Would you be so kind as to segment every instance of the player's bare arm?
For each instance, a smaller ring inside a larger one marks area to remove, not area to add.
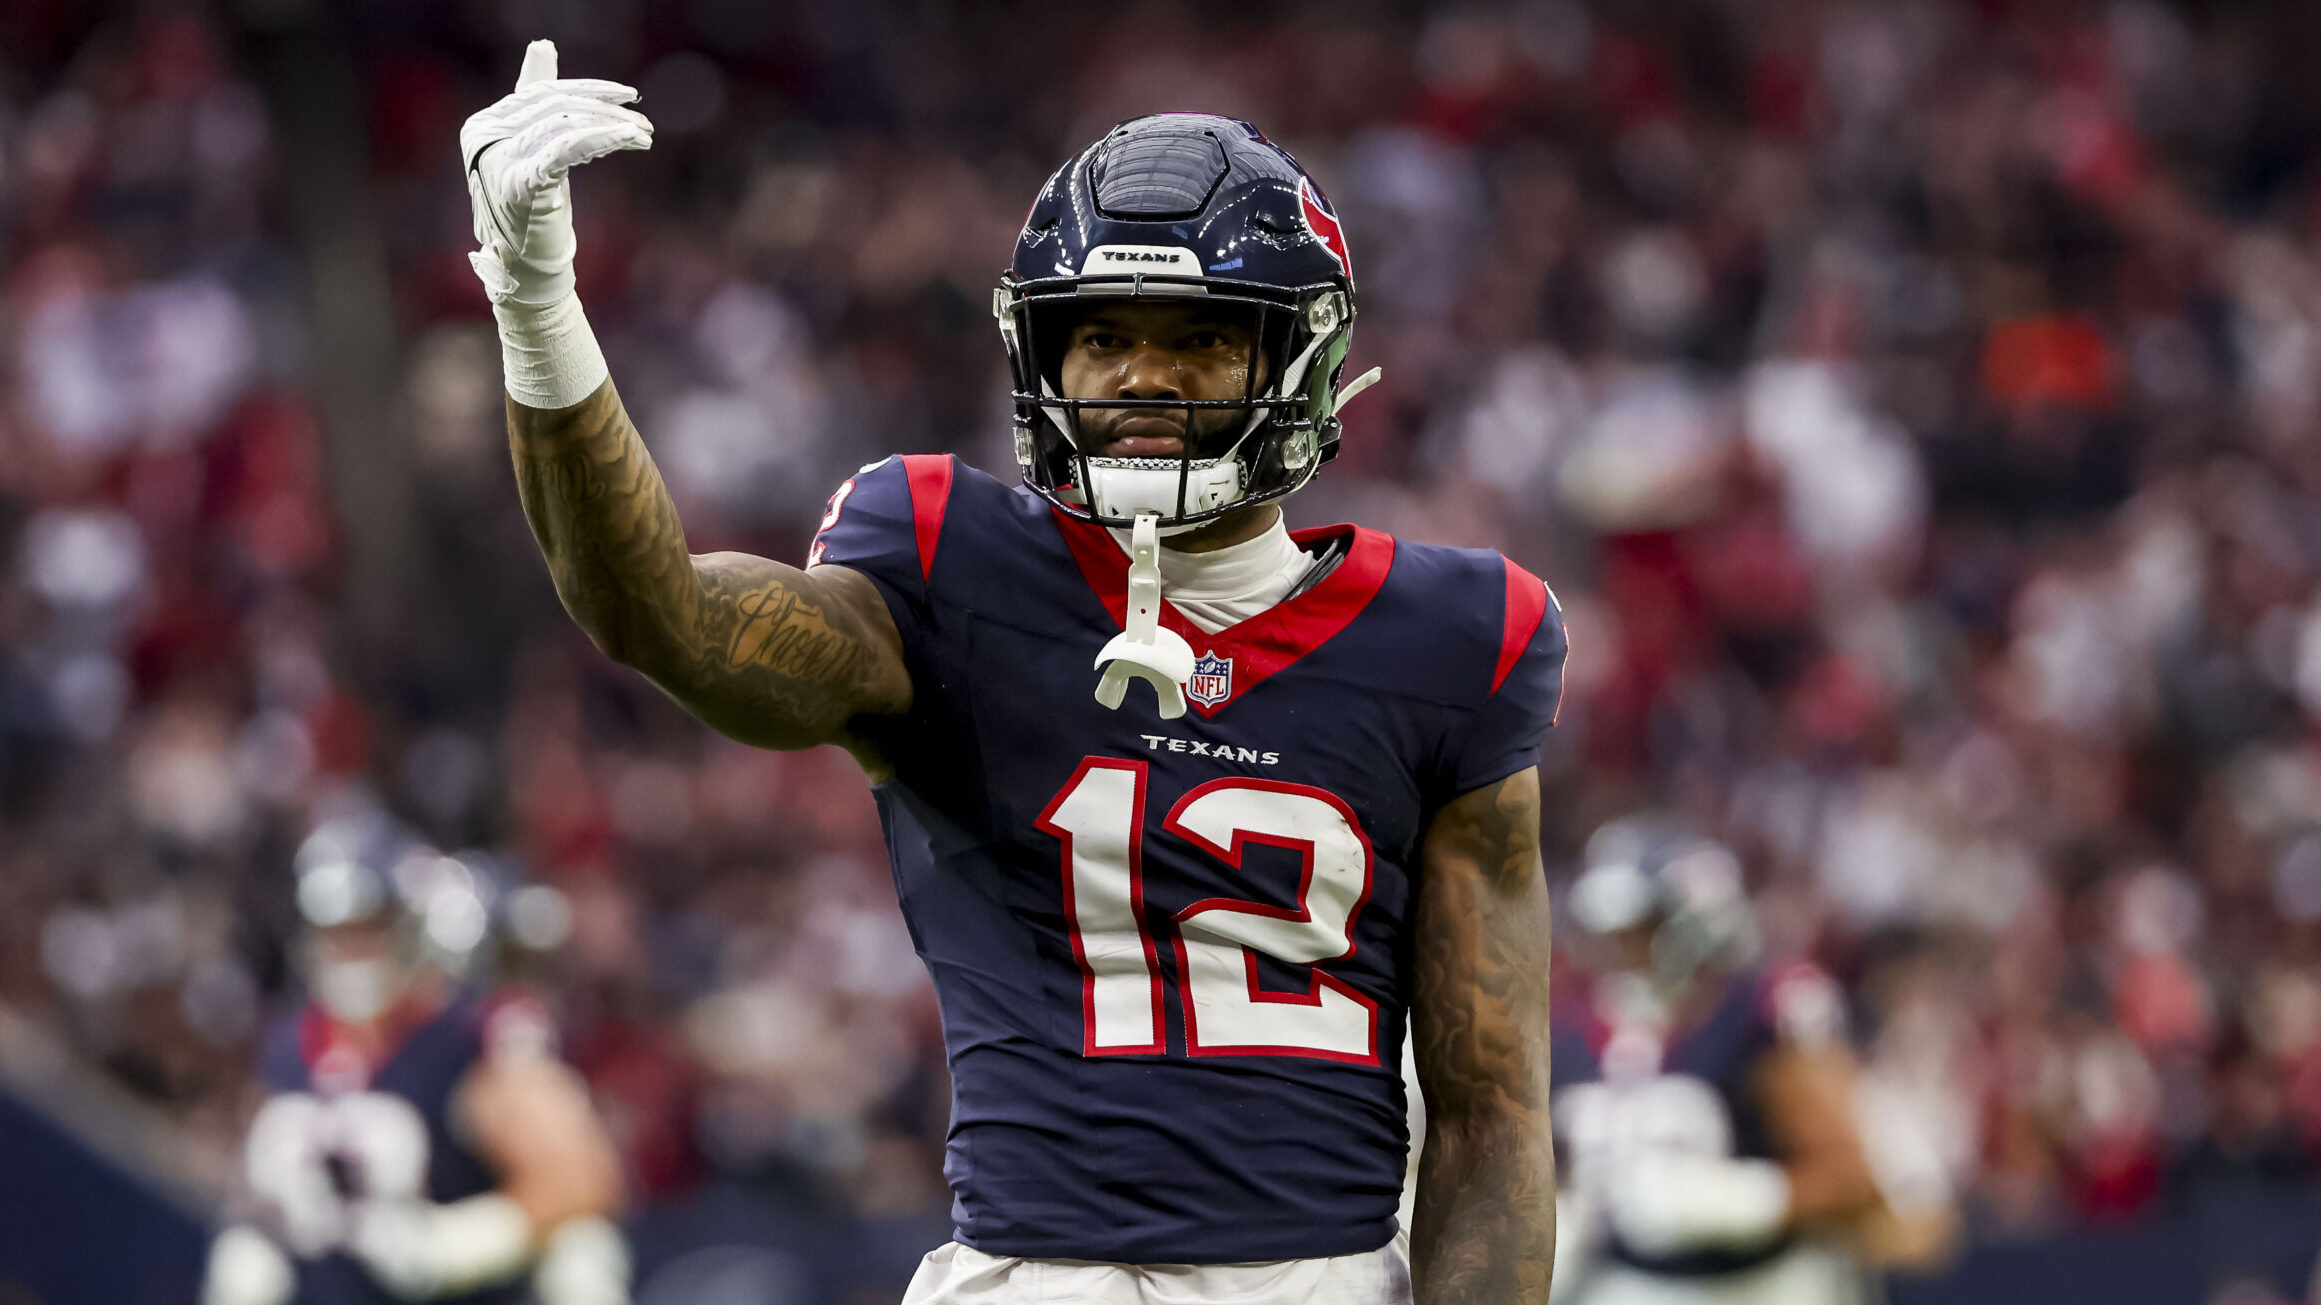
[[[1843,1224],[1874,1211],[1881,1197],[1855,1125],[1852,1104],[1855,1070],[1850,1053],[1839,1045],[1812,1047],[1784,1047],[1766,1055],[1756,1072],[1754,1087],[1763,1106],[1765,1121],[1790,1184],[1789,1222],[1792,1226]]]
[[[621,1183],[618,1158],[578,1074],[551,1054],[500,1052],[480,1062],[461,1085],[456,1102],[457,1118],[480,1155],[490,1161],[501,1178],[499,1191],[523,1211],[536,1241],[577,1219],[612,1214],[620,1201]]]
[[[491,1166],[498,1185],[487,1194],[448,1205],[407,1202],[383,1203],[364,1212],[350,1248],[373,1278],[405,1300],[423,1300],[473,1291],[532,1272],[536,1297],[546,1305],[605,1300],[628,1275],[627,1253],[610,1219],[619,1202],[621,1182],[615,1150],[576,1072],[525,1038],[520,1045],[492,1050],[464,1075],[452,1100],[451,1125],[467,1146]]]
[[[1418,1182],[1412,1265],[1418,1305],[1531,1305],[1546,1301],[1554,1255],[1555,1181],[1549,1102],[1549,906],[1538,842],[1539,788],[1536,770],[1528,769],[1457,799],[1436,816],[1426,836],[1416,918],[1413,1023],[1417,1070],[1427,1105],[1427,1133]]]
[[[1759,1097],[1772,1141],[1780,1148],[1791,1192],[1789,1224],[1843,1234],[1858,1261],[1879,1268],[1924,1270],[1939,1264],[1951,1250],[1960,1229],[1956,1210],[1947,1200],[1917,1199],[1899,1207],[1873,1165],[1853,1108],[1859,1068],[1850,1050],[1841,1044],[1815,1047],[1784,1046],[1765,1056],[1751,1087]]]
[[[510,444],[526,513],[566,607],[602,650],[639,670],[710,724],[731,736],[766,747],[797,748],[841,740],[848,719],[906,709],[911,691],[892,621],[868,580],[836,568],[814,576],[768,560],[736,554],[689,555],[673,502],[611,380],[574,289],[570,170],[607,154],[651,146],[651,123],[632,108],[636,90],[610,81],[559,77],[553,43],[532,44],[513,93],[467,119],[460,140],[480,247],[470,258],[492,301],[503,348]]]
[[[849,719],[906,711],[912,692],[894,622],[871,581],[842,566],[801,569],[742,553],[689,554],[674,502],[610,380],[569,409],[543,410],[508,400],[509,446],[526,515],[566,608],[602,651],[635,668],[714,728],[745,742],[775,748],[799,748],[839,740]]]

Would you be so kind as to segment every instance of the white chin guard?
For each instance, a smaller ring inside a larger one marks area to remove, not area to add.
[[[1149,515],[1167,519],[1179,516],[1178,495],[1181,475],[1185,494],[1182,515],[1193,515],[1229,505],[1243,496],[1238,458],[1229,456],[1217,459],[1192,461],[1188,472],[1184,463],[1172,458],[1088,458],[1089,508],[1102,518],[1129,519]],[[1163,525],[1159,533],[1167,536],[1200,527],[1198,523]]]
[[[1182,636],[1159,624],[1161,578],[1159,569],[1157,516],[1148,513],[1137,516],[1132,525],[1131,562],[1127,572],[1124,629],[1099,652],[1094,665],[1104,673],[1094,694],[1101,705],[1116,711],[1123,704],[1130,678],[1144,679],[1154,687],[1158,713],[1164,720],[1182,717],[1187,706],[1182,687],[1194,671],[1195,660],[1192,648]]]

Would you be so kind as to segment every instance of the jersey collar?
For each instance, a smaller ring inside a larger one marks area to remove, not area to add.
[[[1163,598],[1160,623],[1183,636],[1199,655],[1231,660],[1230,694],[1214,704],[1188,700],[1188,707],[1211,718],[1253,687],[1323,645],[1353,621],[1380,591],[1392,566],[1394,538],[1357,525],[1334,524],[1290,533],[1301,547],[1343,536],[1352,537],[1346,557],[1317,584],[1215,634],[1203,632]],[[1060,531],[1084,577],[1116,624],[1125,625],[1127,556],[1106,529],[1051,509]]]
[[[404,993],[380,1019],[380,1036],[364,1040],[311,1001],[299,1012],[298,1049],[310,1079],[325,1091],[355,1090],[368,1085],[409,1046],[416,1032],[453,1004],[454,996],[444,992],[414,991]]]

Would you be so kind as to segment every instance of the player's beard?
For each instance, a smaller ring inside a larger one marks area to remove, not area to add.
[[[1176,425],[1175,435],[1194,462],[1222,457],[1230,452],[1249,419],[1247,408],[1178,408],[1141,407],[1135,408],[1086,408],[1077,413],[1077,447],[1095,457],[1135,456],[1186,457],[1186,452],[1158,454],[1112,453],[1119,427],[1130,420],[1166,419]],[[1143,437],[1151,437],[1158,432],[1146,432]]]

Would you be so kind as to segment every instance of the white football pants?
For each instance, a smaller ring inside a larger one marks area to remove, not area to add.
[[[1324,1258],[1228,1265],[1132,1265],[995,1256],[952,1242],[927,1254],[904,1296],[902,1305],[1411,1305],[1409,1272],[1401,1255],[1390,1245],[1372,1252]]]

